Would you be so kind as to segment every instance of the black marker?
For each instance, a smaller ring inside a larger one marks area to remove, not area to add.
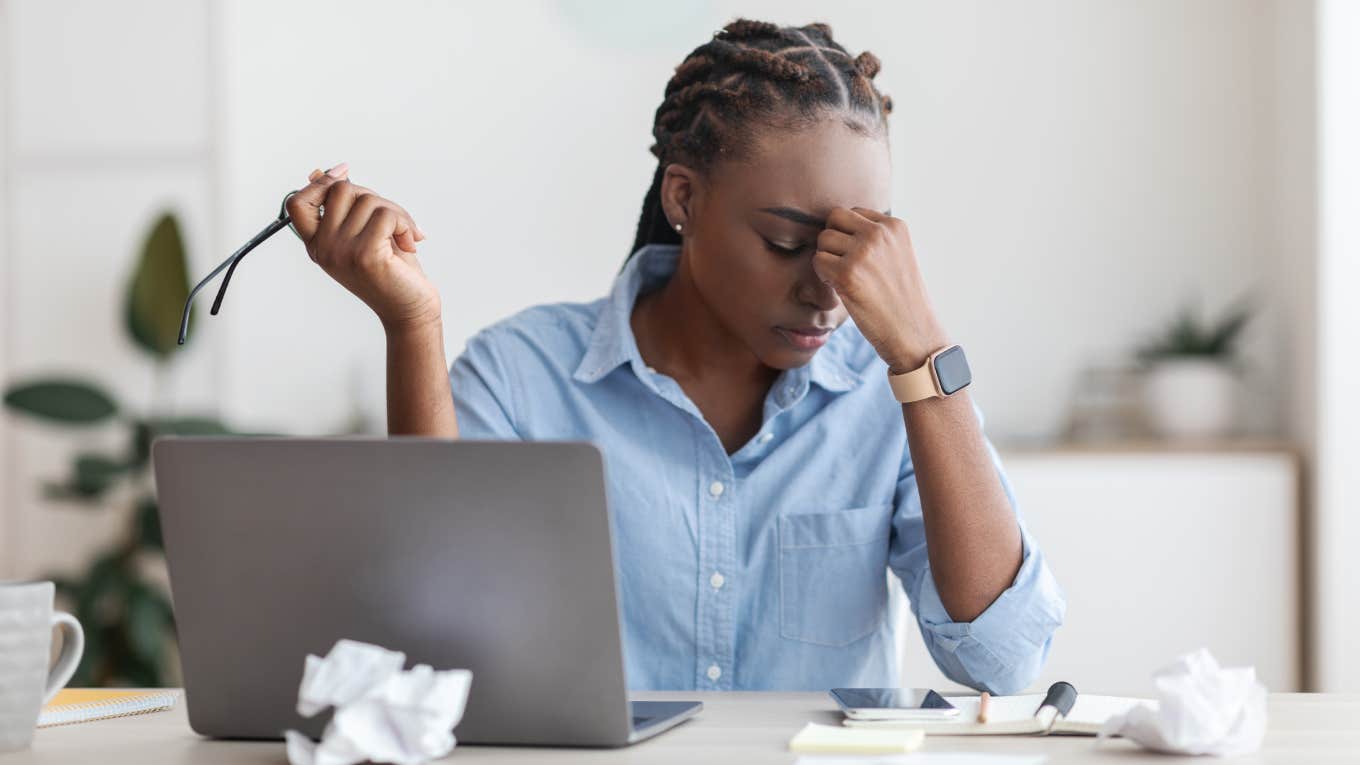
[[[1035,717],[1041,721],[1043,728],[1043,735],[1047,735],[1058,718],[1067,716],[1071,711],[1076,701],[1078,691],[1069,683],[1060,681],[1050,686],[1046,696],[1035,713]]]

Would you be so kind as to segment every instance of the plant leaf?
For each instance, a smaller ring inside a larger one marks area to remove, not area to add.
[[[111,639],[116,633],[109,620],[109,614],[121,610],[120,605],[122,585],[126,578],[122,567],[122,558],[116,553],[103,553],[87,569],[79,584],[75,602],[75,616],[81,622],[86,638],[85,652],[76,674],[80,685],[97,685],[103,682],[110,666],[118,662],[117,639]]]
[[[157,503],[153,497],[148,496],[142,499],[138,506],[136,518],[137,537],[141,546],[158,551],[164,549],[163,537]]]
[[[92,501],[101,498],[119,477],[127,473],[130,467],[125,461],[91,453],[84,453],[76,456],[73,462],[71,475],[63,482],[53,482],[45,484],[45,495],[48,499],[82,502],[97,507]]]
[[[157,601],[160,596],[144,582],[130,582],[128,589],[127,608],[125,618],[125,623],[130,649],[148,665],[154,669],[158,664],[163,651],[167,628],[164,612]]]
[[[97,454],[80,454],[74,459],[74,483],[82,493],[91,492],[101,492],[108,488],[118,477],[126,473],[128,469],[127,463]]]
[[[139,420],[134,423],[129,452],[128,464],[130,470],[139,470],[149,462],[151,444],[154,438],[154,434],[149,423]]]
[[[100,388],[92,384],[75,380],[53,378],[15,386],[5,392],[4,401],[6,406],[29,415],[65,424],[89,425],[101,422],[113,416],[118,408],[112,397]]]
[[[129,652],[124,658],[116,670],[117,676],[132,687],[159,687],[163,685],[159,668],[153,663],[134,652]]]
[[[1249,306],[1242,306],[1228,313],[1215,329],[1209,340],[1209,345],[1215,355],[1224,356],[1232,356],[1235,344],[1251,317],[1252,311]]]
[[[179,347],[177,343],[181,314],[190,289],[185,251],[177,220],[173,214],[166,212],[156,220],[144,244],[141,255],[128,285],[125,303],[126,328],[136,344],[158,359],[164,360]]]
[[[104,492],[84,493],[70,480],[58,482],[45,482],[43,486],[43,497],[49,500],[84,505],[91,509],[97,509],[103,506],[98,502],[103,498]]]

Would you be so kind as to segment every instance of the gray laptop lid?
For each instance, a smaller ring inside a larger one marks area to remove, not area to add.
[[[370,642],[407,653],[409,663],[473,670],[473,680],[465,715],[455,732],[460,742],[616,745],[627,742],[630,726],[618,616],[615,573],[601,455],[592,444],[454,441],[418,438],[368,439],[166,438],[153,445],[153,462],[179,635],[190,724],[200,734],[218,737],[277,738],[289,727],[318,736],[328,715],[306,720],[294,711],[306,653],[324,655],[339,637]]]

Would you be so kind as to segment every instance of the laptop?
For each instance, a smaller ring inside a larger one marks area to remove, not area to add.
[[[464,716],[454,731],[459,743],[615,747],[646,739],[699,713],[702,704],[691,701],[630,701],[627,695],[612,537],[601,452],[590,443],[465,441],[409,437],[310,439],[284,438],[166,437],[153,443],[153,466],[178,632],[189,722],[196,733],[219,738],[279,739],[287,728],[319,737],[331,713],[303,719],[295,709],[306,654],[324,656],[338,639],[349,638],[405,652],[409,663],[472,670],[473,679]]]

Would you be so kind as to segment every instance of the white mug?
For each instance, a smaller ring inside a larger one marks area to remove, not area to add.
[[[69,614],[54,610],[54,584],[49,581],[31,582],[0,582],[0,753],[26,749],[31,744],[41,707],[67,683],[76,669],[83,652],[84,636],[79,622]],[[55,665],[49,668],[53,628],[62,627],[63,636],[61,653]]]

